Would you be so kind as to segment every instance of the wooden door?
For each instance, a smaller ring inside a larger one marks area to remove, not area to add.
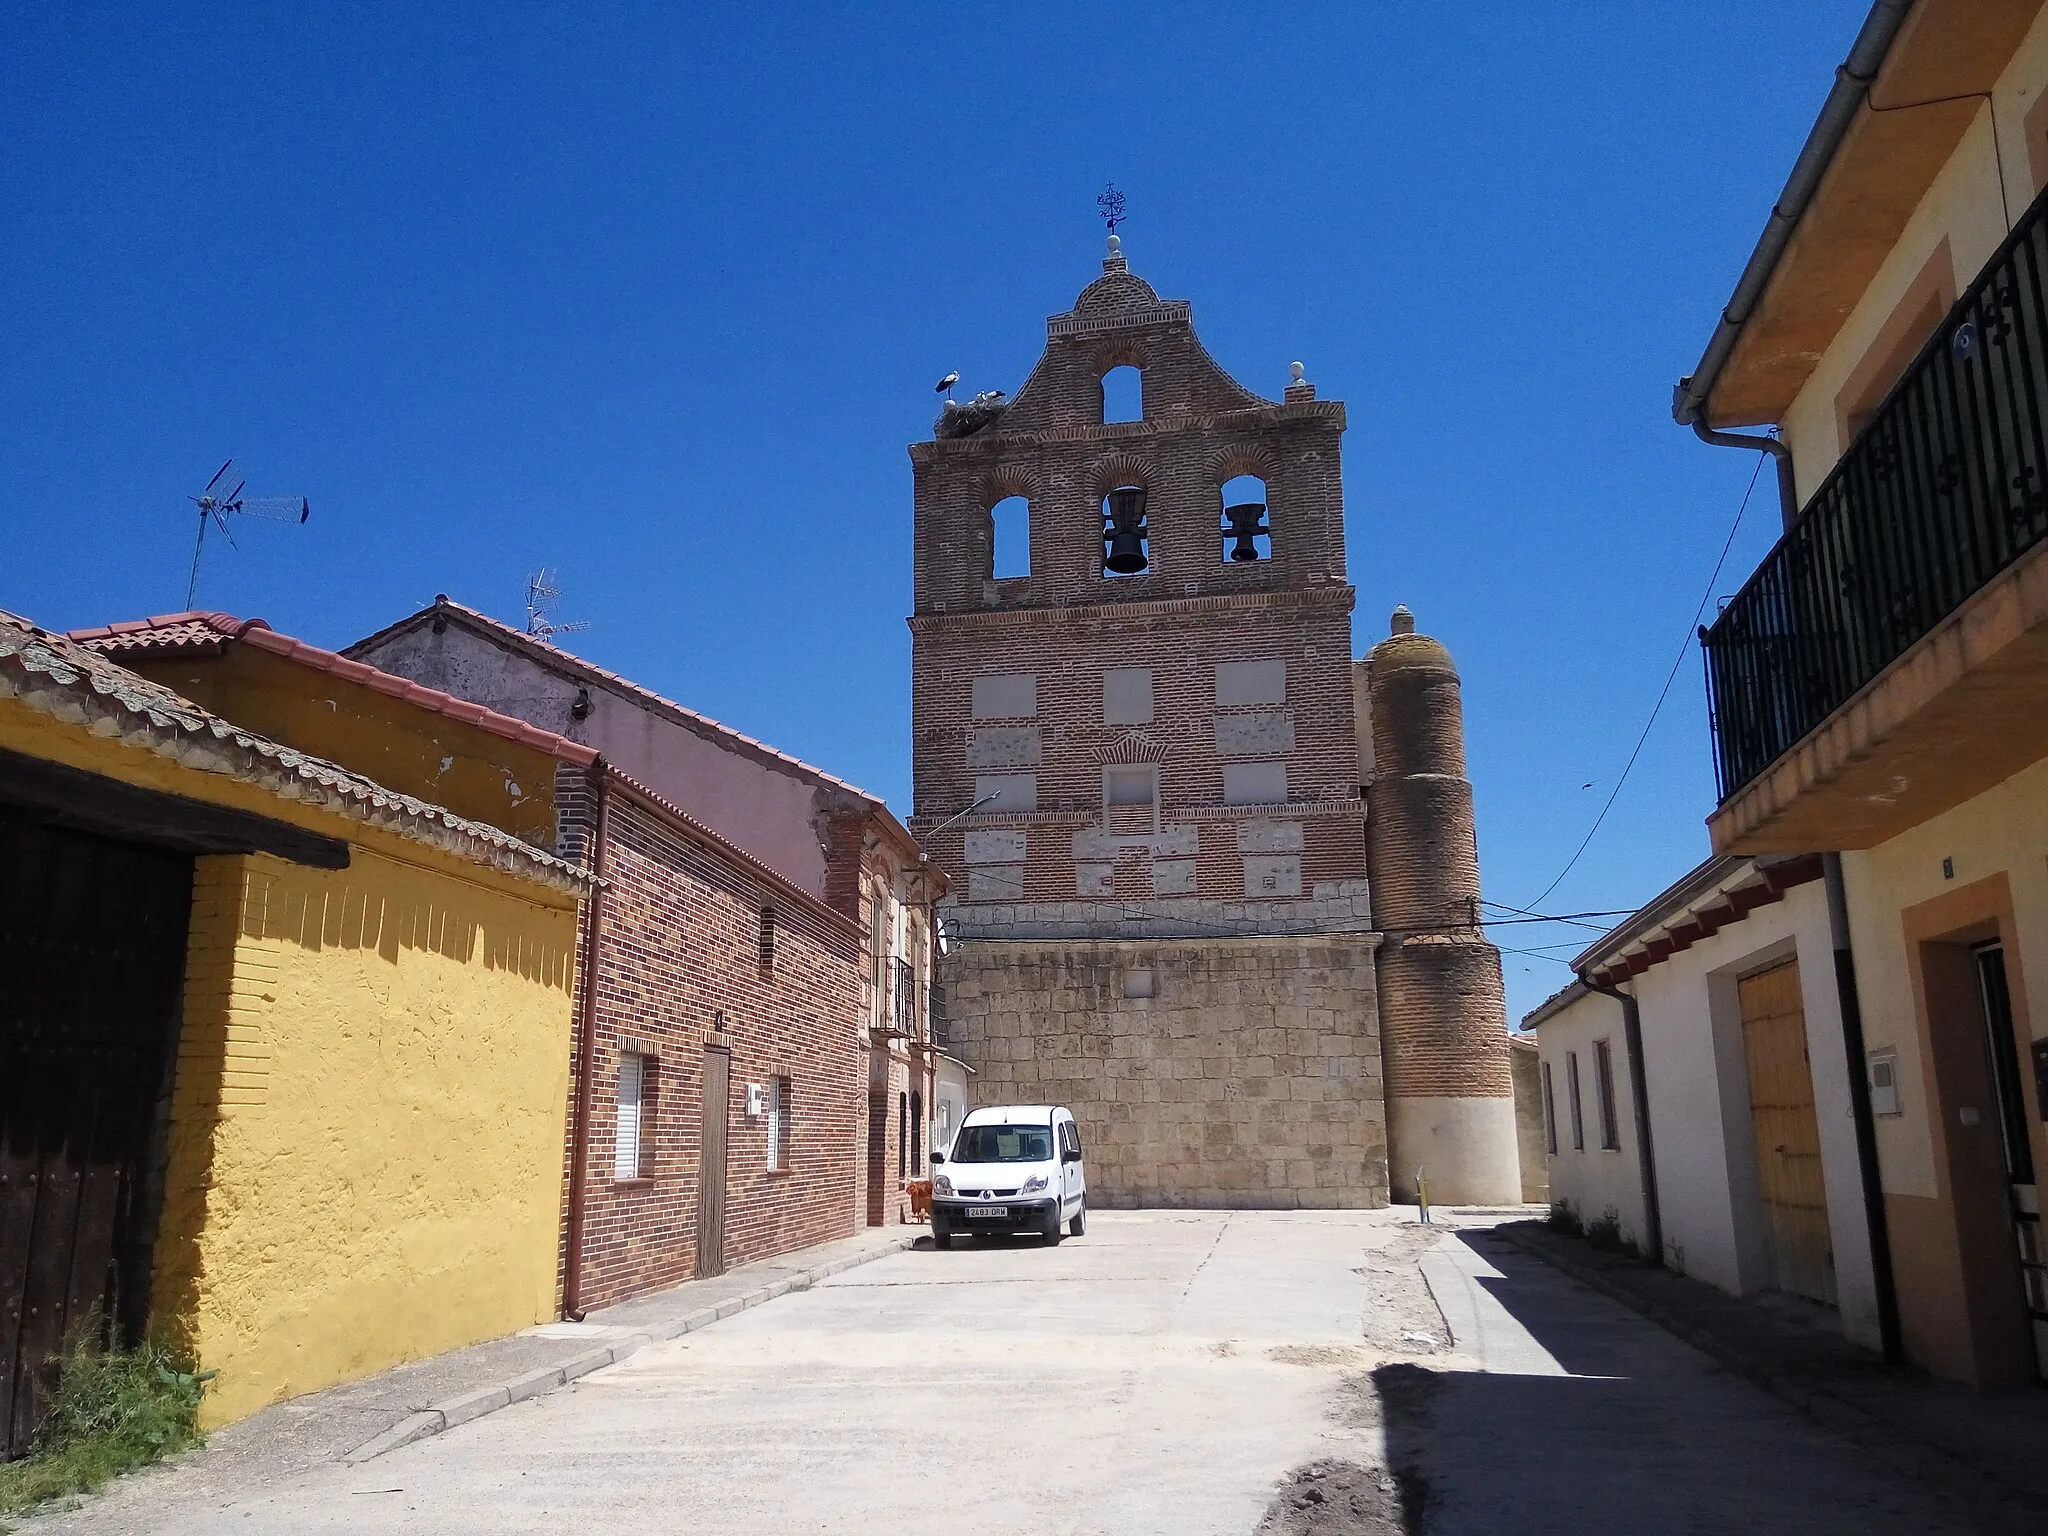
[[[724,1272],[723,1235],[726,1193],[729,1053],[713,1049],[704,1052],[703,1074],[702,1123],[700,1145],[696,1275],[701,1278],[720,1274]]]
[[[1810,1064],[1807,1053],[1798,963],[1791,961],[1738,982],[1757,1170],[1778,1289],[1833,1306],[1837,1297]]]
[[[178,1011],[192,882],[191,857],[132,847],[38,824],[0,805],[0,1459],[26,1454],[47,1402],[54,1358],[75,1333],[133,1339],[145,1325],[155,1200],[146,1162],[154,1110],[165,1088]]]

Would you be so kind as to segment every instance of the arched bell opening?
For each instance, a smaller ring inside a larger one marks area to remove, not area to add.
[[[1245,564],[1266,561],[1272,558],[1271,527],[1266,482],[1258,476],[1240,475],[1225,481],[1221,488],[1221,560],[1227,564]]]
[[[1102,500],[1103,572],[1107,578],[1125,577],[1142,573],[1150,567],[1149,527],[1146,517],[1147,489],[1143,485],[1131,484],[1110,489]]]

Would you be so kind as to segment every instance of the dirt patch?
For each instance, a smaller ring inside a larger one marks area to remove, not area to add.
[[[1451,1348],[1453,1340],[1418,1265],[1423,1254],[1443,1240],[1443,1229],[1411,1225],[1401,1227],[1385,1245],[1369,1251],[1356,1271],[1367,1283],[1368,1295],[1364,1321],[1365,1344],[1380,1357],[1431,1355]]]
[[[1367,1351],[1351,1346],[1309,1345],[1284,1345],[1270,1348],[1266,1351],[1267,1358],[1276,1363],[1304,1366],[1324,1366],[1356,1364],[1367,1357]]]
[[[1379,1468],[1333,1459],[1322,1459],[1295,1470],[1283,1483],[1257,1528],[1257,1536],[1394,1536],[1421,1531],[1420,1521],[1428,1493],[1414,1477]]]

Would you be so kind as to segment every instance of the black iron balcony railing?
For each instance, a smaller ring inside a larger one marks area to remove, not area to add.
[[[914,1039],[918,1037],[916,998],[917,989],[914,970],[908,961],[900,958],[893,960],[894,1025],[896,1033],[907,1039]]]
[[[1721,800],[1732,797],[2048,532],[2048,194],[2043,194],[1949,315],[1761,566],[1702,636]]]

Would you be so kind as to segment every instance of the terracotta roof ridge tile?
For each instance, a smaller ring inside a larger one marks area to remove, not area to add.
[[[43,629],[24,618],[0,609],[0,696],[18,698],[38,711],[121,740],[190,768],[260,785],[279,798],[328,810],[478,863],[533,878],[565,891],[587,890],[590,876],[580,867],[496,827],[386,787],[363,775],[236,725],[65,634]]]

